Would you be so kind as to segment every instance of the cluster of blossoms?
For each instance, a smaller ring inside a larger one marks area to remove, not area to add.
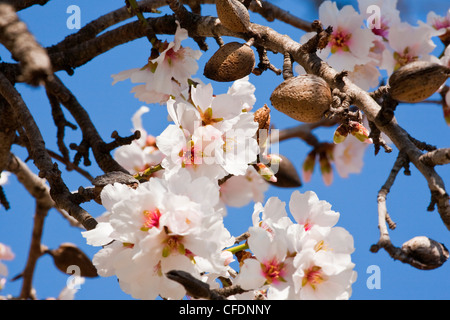
[[[449,46],[439,60],[432,52],[436,47],[435,38],[439,38],[446,47],[450,42],[450,8],[446,16],[440,16],[433,12],[428,14],[426,23],[419,21],[417,27],[401,20],[400,13],[397,9],[397,0],[358,0],[359,12],[349,4],[339,9],[334,1],[324,1],[319,8],[319,19],[325,27],[332,26],[333,30],[327,46],[316,53],[338,72],[345,70],[352,81],[364,90],[370,90],[378,87],[383,76],[389,77],[394,71],[411,62],[420,60],[439,63],[450,67],[450,50]],[[316,161],[319,165],[325,185],[330,185],[333,181],[333,175],[332,164],[334,163],[338,174],[342,177],[347,177],[349,173],[359,173],[363,165],[363,159],[368,142],[370,143],[367,119],[364,123],[354,123],[355,127],[342,126],[337,129],[334,136],[334,145],[325,145],[320,152],[313,150],[306,157],[303,164],[303,177],[305,182],[310,180]],[[443,112],[446,123],[450,126],[450,90],[446,92]],[[300,43],[304,43],[314,36],[314,32],[307,33],[300,39]],[[305,71],[301,65],[296,65],[295,69],[297,73],[304,75]],[[389,139],[383,134],[385,142],[390,143]]]
[[[351,254],[354,250],[353,243],[353,238],[345,229],[335,226],[339,218],[339,213],[331,210],[331,206],[327,201],[319,200],[315,192],[309,191],[303,194],[295,190],[290,197],[289,210],[295,221],[289,218],[285,209],[285,203],[275,197],[269,198],[264,207],[260,203],[256,203],[253,215],[253,226],[249,228],[249,234],[248,245],[253,255],[241,261],[241,270],[236,281],[243,288],[249,290],[265,291],[268,299],[300,299],[305,300],[328,299],[348,299],[351,295],[351,285],[356,279],[356,273],[353,269],[354,265],[351,261]]]
[[[432,12],[428,15],[427,24],[419,20],[417,27],[401,20],[399,11],[397,9],[397,0],[358,0],[359,12],[350,5],[346,5],[342,9],[338,9],[337,4],[331,1],[324,1],[319,8],[319,19],[324,26],[333,26],[333,31],[327,46],[317,54],[332,67],[338,71],[348,70],[350,79],[364,90],[368,90],[378,87],[382,70],[389,76],[400,67],[417,60],[438,62],[436,57],[431,54],[436,47],[433,37],[443,37],[449,29],[449,14],[445,17],[441,17]],[[299,42],[304,43],[314,35],[314,33],[306,33]],[[297,72],[303,73],[301,66],[297,66]]]
[[[253,294],[262,292],[268,299],[345,299],[350,297],[352,284],[356,277],[350,257],[353,250],[353,238],[343,229],[335,226],[339,216],[327,202],[319,200],[313,192],[302,194],[294,191],[290,204],[290,211],[295,220],[290,220],[279,198],[270,198],[263,208],[264,193],[270,187],[266,180],[274,181],[277,174],[262,162],[262,158],[276,164],[279,158],[272,155],[261,155],[270,142],[259,140],[259,125],[254,116],[255,88],[246,77],[234,82],[224,94],[214,94],[212,86],[190,78],[196,72],[199,53],[181,46],[181,41],[187,37],[186,30],[178,27],[174,41],[165,45],[165,49],[144,68],[125,71],[113,76],[114,82],[128,78],[133,82],[146,83],[133,88],[136,97],[148,103],[165,104],[171,124],[157,136],[149,135],[142,125],[142,115],[150,110],[142,106],[132,118],[133,130],[140,130],[141,136],[129,145],[118,148],[115,154],[116,160],[131,173],[139,177],[150,168],[151,174],[134,187],[118,183],[106,185],[101,192],[101,201],[106,210],[95,229],[82,233],[89,245],[103,247],[94,255],[93,262],[101,276],[116,276],[123,291],[138,299],[154,299],[160,296],[169,299],[182,299],[187,293],[178,282],[170,280],[166,275],[171,270],[182,270],[216,288],[218,277],[227,278],[233,283],[241,285],[249,293],[234,296],[235,299],[255,298]],[[229,207],[241,207],[256,202],[253,217],[253,225],[249,230],[247,259],[239,259],[240,269],[237,273],[232,267],[236,251],[235,240],[223,223]]]
[[[333,32],[327,47],[317,53],[318,55],[332,67],[338,71],[348,70],[350,79],[364,90],[370,90],[378,87],[383,76],[389,77],[394,71],[411,62],[420,60],[439,63],[449,66],[449,48],[440,59],[433,55],[433,50],[437,47],[436,38],[440,39],[446,48],[450,42],[450,8],[445,16],[441,16],[432,11],[427,16],[427,22],[418,21],[417,26],[401,20],[399,11],[397,9],[397,0],[358,0],[359,8],[359,13],[349,4],[339,10],[335,2],[329,1],[323,2],[319,9],[319,19],[324,26],[333,26]],[[445,122],[450,126],[450,93],[446,93],[446,103],[443,107]],[[304,43],[313,36],[312,32],[305,34],[299,42]],[[296,72],[304,73],[302,66],[296,66]]]

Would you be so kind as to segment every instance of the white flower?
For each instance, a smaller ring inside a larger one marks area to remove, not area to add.
[[[363,90],[368,91],[373,88],[377,88],[379,85],[380,72],[377,66],[377,62],[372,61],[364,65],[356,65],[353,71],[348,74],[349,79]]]
[[[258,173],[253,166],[249,166],[246,171],[245,175],[233,176],[226,180],[220,187],[220,192],[221,200],[227,205],[233,207],[241,207],[247,205],[250,201],[261,202],[264,200],[264,194],[270,186]]]
[[[359,10],[363,16],[371,21],[367,21],[367,27],[371,29],[374,34],[381,37],[382,39],[387,40],[390,28],[394,25],[400,22],[400,13],[397,9],[397,0],[358,0]],[[379,16],[376,15],[379,13]]]
[[[230,129],[225,132],[223,137],[224,141],[223,149],[224,153],[224,160],[223,167],[229,174],[238,175],[245,175],[250,163],[255,161],[259,152],[259,146],[255,136],[258,129],[258,124],[254,120],[254,115],[249,113],[244,113],[234,119],[235,121]]]
[[[332,263],[335,261],[331,259],[331,255],[326,252],[321,250],[317,252],[311,249],[304,249],[294,259],[294,266],[297,268],[293,276],[296,291],[299,295],[299,299],[304,300],[329,300],[348,299],[351,294],[351,285],[356,279],[356,272],[353,270],[354,264],[350,263],[343,271]]]
[[[314,226],[326,228],[334,227],[338,220],[340,215],[338,212],[331,210],[331,205],[327,202],[319,199],[313,191],[307,191],[303,194],[298,191],[294,191],[291,196],[289,207],[291,213],[297,223],[302,225],[307,232]]]
[[[373,60],[369,53],[373,43],[376,39],[375,35],[367,28],[362,28],[363,24],[363,17],[350,5],[345,6],[339,11],[335,2],[324,1],[319,8],[319,19],[325,27],[332,26],[333,30],[328,44],[329,45],[317,54],[339,72],[344,70],[348,71],[352,71],[356,65],[363,65]],[[300,41],[303,43],[308,39],[314,35],[314,33],[309,33]]]
[[[256,102],[256,98],[254,94],[255,90],[255,86],[249,82],[249,76],[245,76],[245,77],[240,79],[233,82],[232,86],[228,89],[227,93],[239,99],[242,106],[241,108],[247,112],[251,110]]]
[[[201,51],[192,49],[188,47],[182,47],[180,42],[188,38],[188,33],[186,29],[181,28],[179,23],[177,20],[177,29],[175,34],[174,41],[169,43],[165,49],[158,58],[154,59],[152,63],[157,65],[154,73],[155,77],[158,81],[151,86],[155,91],[173,95],[171,88],[177,85],[182,88],[188,85],[187,80],[198,71],[198,66],[197,61],[201,55]]]
[[[294,291],[294,287],[292,281],[292,275],[294,271],[292,257],[287,257],[287,245],[282,237],[270,237],[267,231],[258,227],[252,227],[248,230],[250,235],[248,239],[249,247],[253,253],[255,259],[246,259],[241,269],[236,283],[240,285],[242,288],[247,290],[259,288],[266,284],[270,285],[267,294],[268,299],[289,299],[293,297]]]
[[[103,216],[105,221],[98,224],[95,229],[82,233],[88,244],[105,246],[92,258],[100,276],[117,276],[122,290],[138,299],[153,299],[160,295],[167,298],[180,299],[186,294],[184,288],[175,282],[166,278],[165,273],[174,269],[186,271],[197,277],[203,272],[226,275],[229,256],[222,255],[222,250],[232,244],[234,240],[224,226],[221,213],[214,209],[219,202],[219,192],[217,184],[205,177],[193,180],[187,172],[162,178],[153,178],[134,189],[121,184],[106,185],[101,193],[102,203],[109,212]]]
[[[204,176],[217,180],[225,176],[226,172],[222,166],[223,160],[223,145],[222,132],[210,125],[197,127],[191,135],[186,131],[174,125],[169,125],[157,138],[157,146],[165,156],[162,165],[167,171],[172,171],[173,174],[185,169],[197,177]]]
[[[335,145],[333,152],[333,156],[335,167],[338,173],[342,178],[346,178],[352,173],[360,173],[362,169],[364,164],[363,160],[368,144],[363,143],[353,136],[349,135],[343,142]]]
[[[274,229],[285,229],[293,223],[288,216],[285,207],[286,203],[282,201],[277,197],[270,197],[267,201],[263,208],[262,203],[256,203],[254,206],[254,211],[252,217],[253,226],[261,227],[266,230],[270,233],[272,233]]]
[[[203,125],[212,125],[220,128],[226,120],[229,120],[234,118],[241,114],[243,107],[241,100],[230,94],[222,94],[215,96],[213,94],[213,89],[211,83],[205,86],[199,85],[191,87],[191,96],[193,104],[198,111]]]
[[[427,16],[427,23],[437,30],[445,30],[442,35],[444,35],[449,32],[450,32],[450,8],[447,12],[446,16],[442,16],[438,15],[433,11],[430,11]]]
[[[351,260],[351,255],[354,251],[353,238],[348,231],[335,225],[339,217],[338,213],[331,210],[331,206],[328,202],[318,199],[315,193],[309,191],[303,194],[296,191],[292,193],[289,205],[290,212],[297,223],[292,222],[287,215],[284,202],[275,197],[271,197],[263,207],[261,203],[255,204],[252,218],[254,226],[249,228],[248,246],[253,256],[244,260],[235,283],[248,290],[267,290],[267,299],[348,299],[351,294],[351,286],[356,278],[356,274],[353,270],[354,265]]]
[[[387,71],[388,75],[402,66],[414,61],[420,60],[429,61],[434,58],[430,55],[436,46],[432,39],[432,37],[439,35],[443,32],[437,31],[430,26],[419,21],[419,26],[413,26],[405,22],[399,23],[391,27],[388,38],[390,49],[383,51],[383,63],[381,67]]]
[[[345,270],[352,265],[351,260],[351,254],[355,251],[353,236],[344,228],[335,226],[335,227],[326,229],[313,227],[302,239],[302,245],[301,250],[298,251],[311,249],[317,252],[321,251],[328,254],[332,265],[336,268],[338,272]]]
[[[139,139],[133,140],[131,144],[122,146],[116,149],[114,156],[115,159],[118,163],[132,174],[135,174],[141,172],[150,167],[161,163],[164,156],[156,146],[156,139],[147,133],[142,124],[142,115],[148,112],[150,108],[143,106],[133,115],[132,119],[133,127],[134,127],[133,131],[139,130],[141,135]],[[156,176],[159,176],[157,172]]]
[[[242,111],[243,103],[238,95],[224,94],[214,96],[211,84],[206,85],[198,85],[191,88],[191,104],[186,101],[177,102],[171,98],[167,104],[169,116],[174,121],[174,125],[169,125],[157,138],[157,146],[165,156],[162,165],[165,169],[177,171],[181,168],[186,169],[197,176],[205,175],[213,179],[222,179],[226,174],[239,175],[244,175],[250,163],[255,162],[259,149],[256,137],[258,125],[254,120],[253,115]]]
[[[150,60],[147,65],[142,68],[137,68],[126,70],[112,76],[114,80],[113,84],[119,81],[130,79],[132,83],[144,83],[133,88],[132,91],[139,100],[148,103],[164,103],[172,96],[182,96],[186,94],[186,91],[189,87],[189,79],[197,72],[198,68],[197,60],[200,58],[201,54],[200,50],[193,50],[190,48],[181,46],[181,41],[188,38],[187,30],[181,28],[177,21],[177,28],[173,42],[168,43],[166,42],[160,44],[160,53],[158,57]]]

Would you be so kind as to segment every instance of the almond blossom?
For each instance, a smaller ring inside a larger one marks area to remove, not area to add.
[[[130,79],[132,83],[144,83],[133,88],[132,91],[139,100],[148,103],[164,103],[172,96],[186,96],[189,85],[189,81],[198,69],[197,61],[201,55],[201,51],[181,46],[181,42],[189,37],[186,29],[181,28],[177,20],[177,29],[173,41],[169,43],[165,42],[159,44],[159,56],[155,58],[151,57],[145,67],[126,70],[112,76],[114,80],[113,85],[119,81]]]
[[[174,123],[168,126],[157,138],[157,146],[165,156],[161,166],[169,170],[187,169],[197,176],[205,175],[213,179],[222,179],[226,174],[239,175],[244,175],[250,163],[256,160],[259,148],[256,138],[258,126],[251,113],[242,112],[243,107],[242,100],[235,95],[227,94],[213,95],[212,86],[208,85],[191,86],[191,103],[171,99],[167,102],[168,112]]]
[[[344,270],[335,265],[331,255],[323,251],[317,252],[311,249],[305,249],[294,258],[294,265],[296,268],[293,278],[295,285],[295,289],[298,293],[301,300],[347,300],[351,295],[351,286],[356,280],[356,273],[353,269],[354,264],[350,263]]]
[[[368,144],[362,142],[353,136],[349,135],[344,142],[337,144],[334,148],[333,155],[334,163],[336,170],[340,177],[344,178],[348,178],[349,174],[356,173],[354,174],[360,173],[362,169],[364,164],[363,160]]]
[[[191,180],[189,173],[185,172],[166,179],[150,178],[148,182],[142,183],[135,189],[119,184],[107,185],[101,193],[102,203],[107,210],[103,222],[99,223],[95,229],[82,233],[88,244],[104,246],[93,258],[93,262],[101,276],[116,276],[123,291],[139,299],[154,299],[159,295],[166,298],[181,299],[186,293],[182,286],[166,277],[165,273],[174,269],[186,271],[200,278],[201,272],[209,272],[226,276],[227,268],[227,256],[222,255],[222,250],[233,243],[233,239],[223,225],[222,214],[214,209],[219,200],[218,186],[205,177]]]
[[[419,60],[430,61],[434,59],[431,54],[436,46],[432,38],[441,34],[443,30],[439,31],[420,21],[419,22],[418,26],[413,26],[405,22],[398,23],[390,29],[388,40],[389,48],[383,52],[383,62],[380,67],[386,70],[389,75],[399,68],[411,62]],[[414,37],[410,36],[414,33]]]
[[[319,19],[325,27],[332,26],[333,30],[328,44],[318,55],[328,63],[338,72],[345,70],[349,71],[353,71],[356,65],[363,65],[373,60],[369,53],[375,39],[375,35],[367,28],[362,28],[363,24],[363,17],[350,5],[345,6],[339,11],[336,2],[324,1],[319,8]],[[312,33],[306,35],[302,42],[310,37],[314,34]]]
[[[331,204],[323,200],[320,200],[314,191],[308,191],[303,194],[298,191],[294,191],[291,196],[289,207],[291,213],[297,223],[302,225],[307,232],[314,226],[325,228],[333,228],[339,219],[340,213],[331,210]]]
[[[249,236],[247,243],[252,255],[243,260],[236,282],[243,288],[255,292],[264,291],[266,299],[348,299],[351,294],[351,285],[356,279],[356,273],[353,269],[354,265],[351,260],[351,255],[354,251],[353,238],[348,231],[341,227],[335,226],[340,214],[330,209],[331,205],[327,201],[319,200],[315,192],[309,191],[303,194],[295,190],[291,195],[289,210],[295,220],[293,221],[288,217],[285,207],[285,203],[275,197],[271,197],[264,206],[260,203],[255,204],[252,218],[254,226],[249,228]],[[236,295],[236,299],[248,297]]]
[[[246,171],[245,175],[232,176],[220,185],[220,199],[226,205],[232,207],[241,207],[246,205],[252,201],[257,202],[262,202],[264,199],[264,194],[269,189],[269,185],[256,170],[253,166],[249,166]]]
[[[150,111],[149,107],[143,106],[132,116],[133,132],[139,130],[140,134],[140,138],[132,141],[131,144],[122,146],[116,149],[114,156],[115,159],[118,163],[132,174],[135,174],[141,172],[150,167],[160,164],[164,156],[156,146],[156,138],[148,134],[144,128],[141,119],[142,115]],[[161,172],[158,172],[153,175],[159,176]]]
[[[340,11],[336,3],[331,1],[324,1],[319,8],[319,19],[325,27],[332,26],[333,30],[327,46],[323,49],[317,52],[317,55],[325,61],[338,72],[346,70],[348,73],[348,77],[364,90],[368,90],[377,86],[379,81],[380,73],[376,67],[381,58],[377,36],[369,29],[364,26],[364,21],[365,13],[360,14],[350,5],[344,6]],[[313,31],[304,35],[299,41],[304,43],[316,34]],[[301,74],[306,73],[302,66],[296,64],[295,69],[297,73]]]
[[[397,7],[397,0],[358,0],[358,4],[360,13],[366,18],[367,22],[367,27],[376,35],[387,41],[389,33],[389,29],[396,24],[400,23],[400,13]]]
[[[227,93],[235,97],[240,100],[240,104],[242,105],[242,111],[248,112],[252,110],[254,105],[256,101],[256,98],[254,94],[256,88],[249,80],[249,76],[246,76],[233,82],[232,86],[228,89]]]
[[[430,11],[427,16],[427,24],[431,25],[435,30],[442,31],[442,32],[439,36],[441,40],[442,40],[444,44],[448,45],[448,44],[450,40],[450,8],[445,16],[441,16],[437,14],[434,11]]]
[[[249,246],[253,253],[255,259],[246,259],[240,271],[237,282],[242,288],[247,290],[262,287],[268,284],[267,299],[294,299],[294,284],[292,281],[292,276],[294,272],[293,261],[292,257],[287,256],[287,243],[281,238],[276,236],[271,238],[264,229],[257,227],[250,227],[249,232],[250,236],[248,240]]]

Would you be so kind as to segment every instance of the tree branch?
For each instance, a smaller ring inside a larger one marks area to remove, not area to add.
[[[45,249],[42,245],[41,242],[44,224],[45,219],[51,207],[44,204],[37,200],[36,201],[36,205],[33,228],[31,240],[28,257],[25,268],[22,274],[23,281],[20,296],[21,299],[27,299],[34,298],[32,283],[36,264],[38,259],[43,255]]]
[[[23,128],[28,139],[31,143],[29,145],[29,153],[36,166],[40,171],[40,176],[46,178],[51,186],[50,195],[57,205],[56,206],[65,210],[78,221],[88,230],[92,229],[96,226],[97,222],[90,214],[80,207],[74,204],[71,200],[72,195],[62,179],[56,164],[53,164],[50,157],[46,151],[45,143],[39,129],[21,96],[6,77],[0,72],[0,93],[8,102],[12,107],[15,117]]]
[[[432,166],[449,164],[450,162],[450,148],[441,148],[443,149],[438,149],[427,153],[422,155],[419,157],[419,161],[423,162],[426,165],[432,167]]]
[[[4,3],[0,3],[0,42],[12,53],[13,57],[19,61],[22,67],[22,72],[18,80],[23,81],[34,86],[38,85],[53,75],[50,60],[46,52],[36,41],[34,37],[28,30],[25,23],[21,22],[12,6]]]
[[[378,193],[378,225],[380,233],[380,238],[377,244],[373,245],[371,248],[372,253],[378,252],[382,247],[394,259],[412,265],[412,266],[422,270],[427,269],[426,265],[416,260],[410,256],[400,248],[395,247],[391,242],[386,223],[391,221],[388,214],[386,203],[386,198],[392,187],[398,174],[408,160],[407,159],[405,153],[400,152],[387,180]],[[394,227],[390,223],[390,228]]]
[[[92,122],[87,112],[80,104],[74,95],[70,91],[61,81],[58,77],[54,76],[54,78],[46,82],[46,89],[53,95],[66,107],[80,127],[83,134],[83,138],[92,149],[95,158],[98,165],[104,172],[117,171],[127,172],[124,168],[117,163],[109,153],[108,146],[102,139],[96,128]]]
[[[8,3],[9,4],[13,6],[16,11],[19,11],[25,9],[34,5],[38,5],[43,6],[51,0],[3,0],[2,2]]]

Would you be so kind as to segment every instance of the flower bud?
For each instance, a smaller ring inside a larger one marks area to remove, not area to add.
[[[266,180],[270,182],[276,183],[277,182],[277,178],[276,178],[274,173],[269,167],[262,163],[261,163],[256,164],[256,165],[258,173]]]
[[[333,137],[333,141],[336,145],[337,144],[344,142],[349,132],[348,127],[345,125],[340,125],[336,130]]]
[[[277,181],[273,185],[278,187],[287,188],[293,188],[300,187],[302,184],[299,176],[296,169],[292,163],[289,159],[282,155],[277,155],[271,154],[266,157],[270,160],[270,165],[272,170],[276,175]]]
[[[369,133],[368,129],[364,127],[365,126],[360,123],[355,121],[350,121],[349,125],[351,134],[356,137],[356,138],[362,142],[367,143],[372,143],[372,141],[369,137]]]
[[[424,236],[418,236],[406,242],[402,245],[402,250],[410,257],[423,264],[427,270],[435,269],[439,267],[446,262],[449,256],[449,252],[444,245],[429,238]]]
[[[314,170],[316,159],[316,153],[314,150],[310,152],[305,159],[302,166],[302,173],[303,179],[305,182],[309,182],[311,180],[312,174]]]
[[[324,151],[319,154],[319,158],[320,172],[321,170],[323,180],[326,186],[328,186],[332,184],[333,180],[333,171],[331,165],[331,164],[327,155]]]
[[[283,161],[283,157],[281,155],[273,154],[269,154],[266,156],[269,161],[270,161],[271,166],[274,165],[278,165]]]

